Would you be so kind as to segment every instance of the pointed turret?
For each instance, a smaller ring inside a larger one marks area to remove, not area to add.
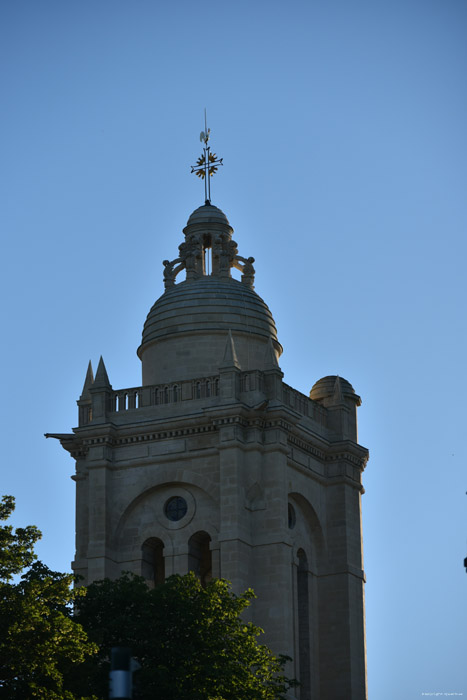
[[[219,385],[219,394],[222,400],[230,401],[236,397],[240,387],[240,373],[241,367],[238,359],[234,341],[231,330],[229,330],[225,345],[223,360],[219,367],[220,382]]]
[[[91,392],[94,382],[94,376],[91,361],[89,361],[82,393],[77,403],[79,408],[78,411],[79,426],[88,424],[92,419],[92,401]]]
[[[92,400],[92,420],[97,423],[106,421],[107,416],[107,412],[111,410],[111,403],[112,387],[109,380],[102,356],[101,355],[99,362],[94,382],[89,390]]]
[[[106,388],[110,389],[112,388],[108,377],[104,362],[101,355],[99,362],[96,374],[93,385],[93,388]]]
[[[271,338],[269,338],[266,349],[264,359],[264,370],[272,370],[280,369],[277,359],[277,356]]]
[[[339,405],[343,403],[342,386],[341,379],[338,374],[335,379],[333,397],[333,404],[335,405]]]
[[[234,341],[231,330],[228,331],[228,336],[225,347],[223,361],[219,368],[225,369],[234,367],[240,370],[240,364],[237,358]]]
[[[271,337],[269,337],[264,356],[264,365],[265,391],[271,406],[280,403],[282,399],[282,382],[283,374],[279,366],[277,359],[277,355]]]
[[[81,396],[80,397],[81,400],[90,399],[90,389],[94,382],[94,378],[91,360],[90,359],[88,366]]]

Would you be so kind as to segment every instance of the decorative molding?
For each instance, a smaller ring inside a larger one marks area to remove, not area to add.
[[[324,462],[326,459],[326,453],[310,444],[300,439],[293,435],[288,435],[288,443],[297,447],[307,453],[315,457]]]
[[[144,442],[151,442],[179,437],[184,437],[188,436],[215,432],[218,428],[212,424],[208,425],[179,429],[169,430],[128,435],[121,437],[117,437],[114,435],[103,435],[87,438],[78,438],[87,449],[92,446],[101,445],[107,445],[111,447],[116,447],[124,445],[129,445]]]

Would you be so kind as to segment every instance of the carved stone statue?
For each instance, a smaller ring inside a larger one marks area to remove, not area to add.
[[[222,231],[222,227],[213,227],[209,230],[185,231],[186,238],[184,242],[179,245],[179,257],[173,261],[163,260],[164,270],[164,285],[166,290],[174,286],[178,274],[181,270],[186,269],[186,281],[196,280],[207,274],[205,267],[206,251],[211,250],[211,259],[212,265],[210,275],[225,279],[231,278],[231,268],[234,267],[242,273],[241,282],[247,286],[253,289],[255,271],[253,265],[254,257],[245,258],[239,255],[237,243],[231,237],[231,229]]]
[[[175,286],[175,278],[178,271],[179,270],[175,271],[174,268],[176,264],[181,262],[181,258],[178,258],[173,261],[163,260],[164,269],[163,274],[164,282],[164,286],[166,290],[171,287]]]
[[[254,280],[255,270],[253,264],[255,259],[252,256],[247,259],[239,255],[235,256],[234,266],[242,272],[241,282],[250,288],[254,289]]]
[[[195,234],[190,237],[187,241],[183,243],[179,246],[180,258],[184,262],[187,273],[187,280],[195,279],[203,274],[203,264],[202,246],[200,237]]]

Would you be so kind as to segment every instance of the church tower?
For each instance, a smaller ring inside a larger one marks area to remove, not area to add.
[[[79,405],[79,426],[70,434],[53,434],[76,461],[76,553],[72,568],[88,583],[129,570],[145,577],[151,586],[171,575],[195,571],[203,583],[216,576],[230,580],[236,593],[252,586],[257,596],[250,610],[254,622],[266,631],[262,640],[276,653],[288,654],[293,660],[289,673],[302,682],[295,695],[301,700],[363,700],[366,696],[366,668],[361,518],[361,477],[369,452],[358,444],[356,410],[361,401],[348,381],[333,375],[316,381],[308,397],[284,383],[279,361],[282,351],[272,314],[254,288],[254,259],[239,254],[227,216],[211,203],[208,189],[205,204],[190,214],[176,259],[164,262],[164,291],[149,311],[137,353],[142,363],[142,386],[113,390],[101,357],[95,378],[89,365]],[[205,176],[213,158],[205,147]],[[240,271],[240,281],[231,276],[234,268]]]

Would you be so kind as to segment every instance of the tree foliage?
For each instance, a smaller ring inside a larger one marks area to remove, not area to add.
[[[100,649],[99,657],[87,661],[88,672],[83,676],[89,679],[100,697],[105,697],[109,666],[107,658],[108,650],[113,646],[128,646],[142,667],[135,675],[135,698],[142,700],[159,697],[169,700],[275,700],[285,697],[287,689],[296,683],[284,676],[285,657],[276,658],[267,647],[258,643],[259,628],[243,620],[241,615],[254,596],[250,589],[240,596],[233,595],[229,583],[223,580],[213,580],[204,589],[193,572],[183,576],[174,576],[153,589],[148,589],[144,579],[126,574],[116,581],[105,580],[91,584],[88,588],[86,597],[79,599],[77,618]],[[85,693],[88,687],[80,686],[80,692]]]
[[[41,532],[34,526],[29,526],[25,528],[17,528],[15,531],[11,525],[2,525],[0,528],[0,581],[10,581],[14,575],[18,574],[26,567],[30,566],[36,558],[34,551],[34,545],[41,537]],[[3,496],[0,505],[0,521],[8,520],[15,508],[15,499],[11,496]]]
[[[33,526],[13,531],[12,526],[2,525],[0,529],[0,657],[0,698],[7,700],[25,700],[31,698],[40,698],[46,700],[76,700],[76,696],[67,684],[67,679],[74,667],[81,664],[88,655],[96,653],[98,647],[87,641],[85,632],[72,618],[72,607],[76,597],[82,592],[72,590],[73,576],[50,571],[47,567],[39,562],[32,563],[36,558],[32,547],[42,534]],[[8,518],[14,509],[14,498],[3,496],[0,517],[3,521]],[[29,564],[29,569],[16,584],[10,582],[14,574],[18,574]]]
[[[109,660],[110,649],[115,646],[128,646],[141,666],[135,675],[135,700],[152,700],[159,697],[165,700],[280,700],[295,682],[284,676],[285,657],[276,658],[267,647],[258,643],[259,628],[245,621],[242,616],[254,596],[250,589],[240,596],[233,595],[229,582],[214,579],[204,589],[193,573],[174,577],[150,590],[143,578],[127,574],[115,581],[106,580],[93,583],[87,588],[73,588],[73,576],[51,571],[35,558],[34,545],[41,535],[35,526],[15,529],[8,525],[0,525],[0,700],[105,700],[108,696]],[[0,508],[0,519],[7,520],[14,508],[14,498],[4,496]],[[26,568],[18,583],[11,581]]]

